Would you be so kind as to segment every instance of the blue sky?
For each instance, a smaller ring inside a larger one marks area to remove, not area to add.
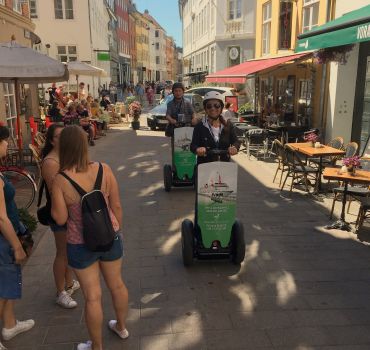
[[[176,45],[182,47],[182,27],[181,22],[179,16],[178,4],[178,0],[133,0],[138,10],[143,13],[146,8],[149,12],[166,31],[168,35],[172,36],[176,40]]]

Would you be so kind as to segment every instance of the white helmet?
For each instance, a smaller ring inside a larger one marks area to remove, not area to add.
[[[224,101],[223,97],[220,92],[214,91],[208,91],[204,96],[203,102],[204,108],[208,100],[218,100],[221,104],[223,109],[224,105]]]

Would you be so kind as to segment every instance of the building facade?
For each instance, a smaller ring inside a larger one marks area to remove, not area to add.
[[[256,0],[204,0],[200,1],[192,0],[179,0],[180,19],[182,19],[183,33],[184,82],[187,84],[192,82],[202,81],[207,74],[238,64],[254,57]]]
[[[37,6],[34,11],[36,17],[32,18],[36,26],[36,34],[41,38],[42,43],[39,49],[50,56],[63,62],[75,61],[76,60],[88,63],[105,70],[108,76],[101,78],[96,78],[85,76],[79,77],[79,82],[83,81],[88,90],[93,96],[97,96],[99,86],[105,86],[107,88],[111,80],[110,71],[111,73],[110,50],[110,29],[108,25],[110,22],[110,18],[105,1],[97,0],[57,0],[43,2],[42,6]],[[77,91],[76,81],[76,77],[72,75],[68,84],[70,91]],[[40,1],[36,1],[35,4],[40,5]]]
[[[129,14],[130,0],[116,0],[115,9],[115,14],[117,18],[118,22],[117,29],[117,38],[119,57],[119,83],[123,85],[127,85],[131,79],[132,60],[130,46],[130,19]]]
[[[147,81],[148,77],[147,72],[149,65],[149,58],[150,60],[149,51],[149,32],[150,28],[148,19],[141,14],[141,13],[137,11],[133,13],[135,20],[136,42],[137,73],[138,81],[142,82]]]
[[[256,74],[255,87],[255,99],[257,108],[263,119],[272,114],[277,115],[278,120],[285,123],[304,127],[322,128],[322,121],[324,113],[324,103],[322,91],[324,82],[322,65],[318,64],[312,55],[308,53],[300,58],[289,61],[280,66],[275,66],[269,70],[262,71]],[[328,9],[326,0],[303,0],[291,1],[269,0],[257,0],[256,17],[256,59],[271,59],[276,57],[293,55],[297,44],[297,36],[302,33],[326,22],[330,8]]]
[[[35,25],[31,22],[29,4],[19,0],[0,0],[0,43],[9,42],[13,39],[19,44],[27,47],[31,47],[38,42],[38,38],[34,35]],[[12,136],[16,139],[16,121],[17,113],[16,109],[15,88],[13,83],[0,83],[0,121],[6,123],[10,130]],[[29,130],[25,121],[29,116],[39,116],[38,95],[37,85],[26,85],[21,88],[21,128],[25,145],[28,142]]]
[[[134,13],[137,12],[135,7],[130,0],[128,6],[129,6],[128,10],[129,14],[129,51],[131,58],[130,82],[131,83],[137,84],[138,80],[137,62],[137,58],[136,39],[137,38],[136,33],[136,29],[135,18]]]

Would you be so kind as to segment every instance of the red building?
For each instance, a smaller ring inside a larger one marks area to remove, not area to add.
[[[115,14],[117,18],[117,26],[116,30],[117,34],[117,42],[119,58],[119,84],[126,84],[130,82],[131,78],[131,57],[130,46],[131,48],[130,39],[129,8],[132,4],[131,5],[131,0],[115,0]]]

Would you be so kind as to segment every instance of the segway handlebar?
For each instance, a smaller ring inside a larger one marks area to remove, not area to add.
[[[212,155],[219,156],[219,157],[223,155],[227,155],[229,154],[228,150],[219,149],[215,149],[207,148],[207,155]]]

